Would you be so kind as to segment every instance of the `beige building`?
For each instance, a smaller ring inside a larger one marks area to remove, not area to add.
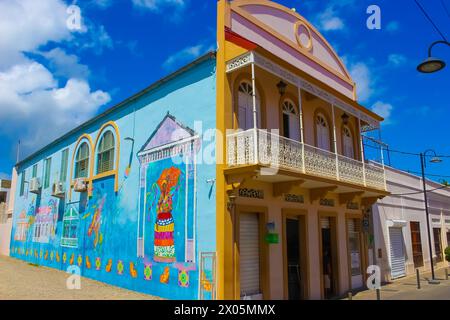
[[[0,255],[9,255],[10,249],[10,242],[12,226],[12,219],[14,203],[14,191],[16,187],[17,173],[14,168],[12,176],[12,180],[0,180]]]
[[[369,254],[381,269],[383,281],[390,281],[407,275],[414,274],[416,268],[422,271],[431,269],[428,237],[422,178],[393,168],[386,167],[387,189],[392,194],[380,200],[372,207],[374,231],[374,250],[369,250]],[[427,180],[428,200],[429,204],[430,222],[432,245],[432,253],[436,269],[449,264],[445,261],[444,252],[445,248],[450,246],[450,188],[445,188],[440,184]]]

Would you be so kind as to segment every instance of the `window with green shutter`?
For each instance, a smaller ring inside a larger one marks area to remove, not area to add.
[[[44,189],[49,187],[50,185],[50,178],[51,162],[51,158],[47,158],[45,161],[44,178]]]
[[[115,143],[114,134],[110,131],[106,131],[102,137],[99,144],[98,148],[97,157],[97,174],[99,174],[110,171],[114,169],[114,161]]]
[[[69,151],[68,149],[64,149],[62,152],[61,164],[60,173],[60,181],[62,182],[66,181],[67,175],[68,161]]]
[[[88,143],[87,142],[83,142],[80,146],[77,151],[75,162],[75,178],[84,178],[88,177],[89,159],[90,156]]]
[[[25,181],[26,175],[26,171],[24,171],[26,170],[22,171],[21,177],[20,192],[20,196],[23,196],[24,195]]]
[[[33,165],[32,174],[32,178],[36,178],[37,176],[37,174],[38,164],[34,164],[36,165]]]

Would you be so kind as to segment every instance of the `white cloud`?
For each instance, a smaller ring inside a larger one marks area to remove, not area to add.
[[[4,172],[0,172],[0,179],[9,180],[11,179],[11,174],[6,173]]]
[[[179,9],[184,8],[186,4],[186,0],[132,0],[132,1],[135,6],[153,11],[160,11],[162,8],[170,6],[175,7]]]
[[[23,57],[22,52],[32,50],[51,41],[61,41],[70,37],[70,32],[66,26],[67,13],[65,4],[61,1],[57,0],[38,1],[32,0],[19,0],[17,1],[0,1],[0,70],[14,63],[22,61]]]
[[[396,66],[400,66],[406,63],[407,62],[407,58],[404,55],[400,54],[390,54],[388,57],[388,61],[391,65]]]
[[[40,47],[48,44],[57,45],[63,42],[70,44],[79,37],[93,36],[88,24],[84,31],[72,35],[66,25],[67,13],[67,5],[61,0],[36,1],[32,0],[0,1],[0,118],[2,122],[0,134],[10,136],[13,140],[22,139],[22,154],[33,151],[97,113],[99,107],[110,101],[109,93],[99,90],[92,90],[86,79],[89,73],[88,67],[79,63],[78,57],[57,47],[44,52],[40,51]],[[45,58],[49,68],[28,56],[24,53],[38,54]],[[94,30],[99,31],[101,43],[108,43],[105,29],[101,26]],[[60,77],[67,79],[62,83],[57,82]]]
[[[357,93],[358,100],[360,100],[364,102],[370,99],[374,91],[373,87],[374,79],[369,68],[365,63],[361,62],[356,63],[351,65],[349,71],[352,77],[354,82],[356,83]]]
[[[193,46],[187,47],[176,53],[168,57],[163,64],[163,68],[170,69],[174,67],[187,62],[196,58],[210,50],[214,48],[211,46],[206,46],[202,44]]]
[[[390,119],[393,108],[392,104],[381,102],[383,101],[377,101],[372,105],[371,110],[385,119],[383,123],[384,124],[386,125],[391,123],[391,119]]]
[[[27,64],[17,65],[6,71],[0,73],[0,117],[2,121],[1,134],[20,135],[22,143],[27,152],[41,146],[74,127],[94,115],[99,107],[110,101],[109,94],[100,90],[92,91],[88,83],[84,80],[71,78],[67,81],[63,87],[59,87],[57,82],[45,67],[33,61],[29,61]]]
[[[323,12],[318,16],[319,26],[321,30],[326,31],[330,31],[341,30],[345,28],[344,22],[341,18],[337,17],[337,13],[333,6],[330,6]]]
[[[89,76],[90,72],[89,68],[85,65],[79,63],[79,59],[78,56],[71,54],[67,54],[63,49],[59,48],[55,48],[47,52],[41,52],[41,55],[47,59],[49,63],[50,69],[54,72],[55,76],[68,78],[72,77],[77,78],[86,78]]]

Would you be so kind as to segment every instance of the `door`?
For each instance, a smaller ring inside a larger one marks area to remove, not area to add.
[[[283,127],[283,136],[296,141],[300,141],[300,122],[298,113],[296,108],[294,104],[291,100],[285,100],[282,107]]]
[[[406,275],[405,262],[405,257],[403,241],[402,228],[394,227],[389,228],[390,249],[391,271],[391,278],[393,279],[405,276]]]
[[[241,213],[239,223],[239,253],[240,275],[240,291],[241,299],[262,299],[261,280],[261,268],[260,239],[260,228],[259,213]]]
[[[288,300],[296,300],[305,299],[306,279],[306,253],[304,252],[305,230],[303,217],[286,217],[286,250],[287,266],[286,264]]]
[[[423,259],[422,246],[420,230],[420,223],[418,222],[411,221],[410,223],[411,235],[412,248],[414,265],[415,268],[423,267],[424,263],[423,264]]]
[[[318,114],[316,118],[316,135],[317,147],[324,150],[329,151],[331,150],[330,137],[330,130],[329,125],[325,118],[322,114]]]
[[[442,250],[441,231],[441,228],[433,228],[434,243],[436,259],[436,262],[442,262],[442,255],[443,257]]]
[[[336,236],[336,229],[335,218],[327,217],[322,217],[320,222],[321,224],[321,251],[322,263],[321,268],[323,281],[322,281],[324,297],[325,299],[329,299],[337,296],[338,292],[338,283],[337,279],[338,275],[337,257]]]
[[[348,233],[348,247],[350,260],[351,276],[351,285],[352,289],[357,289],[363,287],[362,265],[361,246],[361,236],[360,227],[361,221],[358,219],[348,219],[347,223]]]
[[[247,81],[243,81],[239,86],[238,99],[238,117],[239,129],[246,130],[254,128],[253,117],[253,89],[251,84]],[[260,99],[258,94],[256,91],[256,98],[257,120],[257,128],[260,128],[261,119],[260,104]]]
[[[351,131],[346,125],[345,127],[344,125],[342,134],[343,136],[343,146],[344,156],[354,159],[355,158],[354,151],[353,139]]]

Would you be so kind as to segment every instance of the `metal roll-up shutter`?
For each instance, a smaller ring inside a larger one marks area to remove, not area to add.
[[[329,229],[330,227],[330,218],[328,217],[322,217],[320,220],[321,228],[324,229]]]
[[[240,266],[240,284],[241,298],[250,297],[261,293],[260,286],[260,245],[259,222],[258,214],[254,213],[242,213],[240,216],[240,232],[239,236]]]
[[[391,275],[392,279],[402,277],[406,275],[405,264],[405,256],[403,247],[403,243],[402,228],[390,227],[389,229],[390,247],[391,269]]]

